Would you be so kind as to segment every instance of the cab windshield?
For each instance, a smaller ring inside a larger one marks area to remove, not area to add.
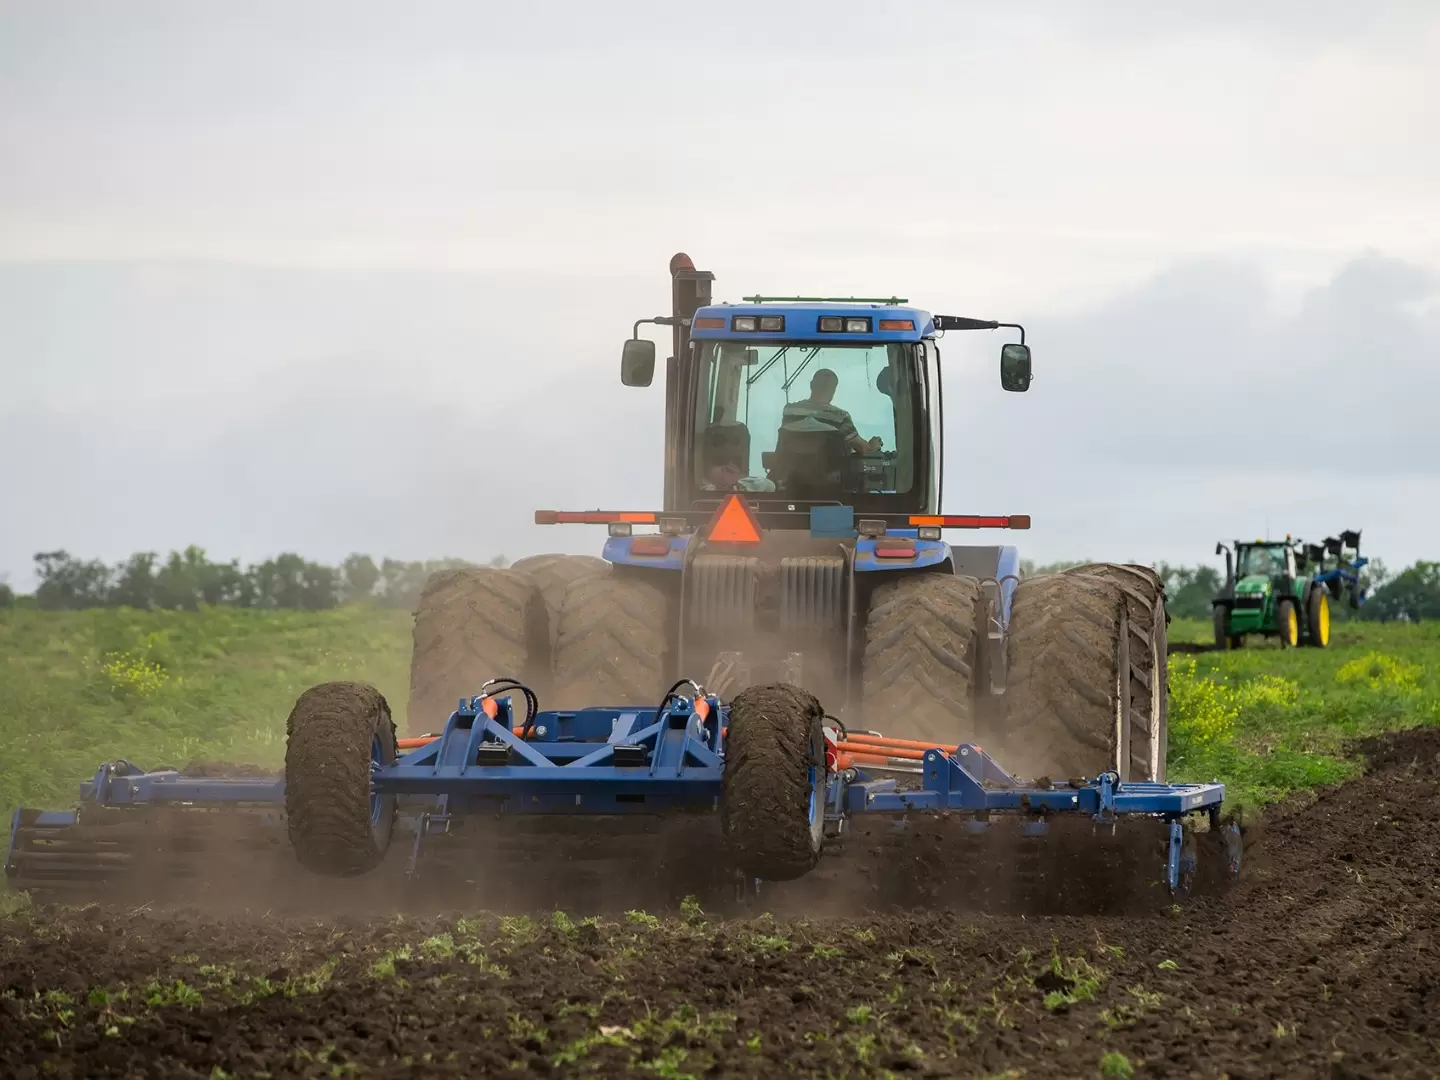
[[[1272,577],[1284,575],[1285,563],[1282,549],[1277,547],[1249,547],[1242,552],[1240,559],[1239,576],[1259,576]]]
[[[848,344],[718,342],[702,345],[699,357],[705,377],[700,383],[696,432],[696,484],[701,490],[771,492],[798,499],[821,500],[908,494],[916,485],[918,405],[922,391],[918,373],[916,345],[905,343]]]

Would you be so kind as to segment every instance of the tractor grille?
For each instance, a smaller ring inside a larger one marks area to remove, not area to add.
[[[754,557],[719,555],[699,555],[693,561],[688,575],[689,590],[687,608],[689,626],[723,632],[754,630],[759,559]]]
[[[1249,609],[1253,610],[1263,608],[1265,603],[1265,596],[1249,595],[1235,597],[1235,609]]]
[[[843,626],[847,610],[846,561],[843,556],[805,556],[782,559],[780,567],[780,628],[787,631],[815,629],[830,630]]]

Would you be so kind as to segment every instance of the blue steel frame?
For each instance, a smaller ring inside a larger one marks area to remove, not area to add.
[[[439,738],[400,757],[393,766],[372,765],[375,805],[394,799],[407,826],[415,831],[412,870],[424,836],[458,816],[475,813],[600,815],[719,810],[729,707],[709,696],[702,705],[678,695],[664,709],[604,708],[538,712],[527,738],[515,735],[510,698],[491,700],[496,716],[487,715],[482,697],[461,701]],[[968,815],[968,828],[985,829],[990,815],[1023,817],[1029,832],[1043,832],[1049,814],[1086,814],[1103,826],[1123,816],[1152,818],[1168,827],[1170,840],[1166,878],[1172,890],[1183,892],[1195,859],[1181,824],[1186,815],[1205,812],[1218,827],[1223,784],[1120,783],[1113,772],[1083,783],[1038,788],[1011,777],[980,747],[963,743],[950,752],[931,749],[923,757],[921,787],[906,791],[862,768],[829,774],[825,789],[826,832],[836,836],[849,818],[866,813],[902,817],[909,812],[941,811]],[[271,809],[277,823],[284,800],[283,779],[190,777],[173,771],[147,772],[127,761],[107,763],[81,789],[82,803],[111,807],[250,804]],[[75,826],[79,812],[15,811],[5,872],[17,874],[16,849],[21,834]]]

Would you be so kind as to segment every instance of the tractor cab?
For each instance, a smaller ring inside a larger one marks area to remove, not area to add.
[[[751,296],[736,304],[710,302],[711,273],[694,270],[685,255],[672,260],[674,314],[638,321],[622,355],[622,382],[643,387],[653,380],[655,344],[638,336],[644,322],[671,326],[675,353],[666,363],[666,511],[714,512],[725,492],[743,492],[769,528],[809,529],[812,507],[839,505],[903,529],[913,516],[939,514],[943,447],[940,344],[946,330],[1015,328],[1022,339],[1001,348],[1001,385],[1007,391],[1024,392],[1031,381],[1030,353],[1019,325],[931,314],[897,297],[884,299]]]

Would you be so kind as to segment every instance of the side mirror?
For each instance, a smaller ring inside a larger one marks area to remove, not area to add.
[[[1023,392],[1028,390],[1032,378],[1030,350],[1028,346],[1021,344],[1007,344],[1002,347],[1001,356],[1001,383],[1004,390],[1014,392]]]
[[[647,339],[633,338],[625,342],[622,353],[621,380],[625,386],[650,386],[653,380],[655,361],[655,343]]]
[[[1214,554],[1218,556],[1225,552],[1225,547],[1223,542],[1217,542],[1215,547]]]

